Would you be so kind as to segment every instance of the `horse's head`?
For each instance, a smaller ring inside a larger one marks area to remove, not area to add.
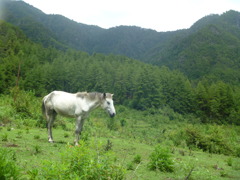
[[[110,116],[110,117],[114,117],[116,114],[116,113],[113,100],[113,98],[112,100],[113,94],[107,93],[103,93],[103,95],[102,108],[106,110]]]

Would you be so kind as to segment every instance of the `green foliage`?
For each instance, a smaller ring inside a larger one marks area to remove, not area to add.
[[[150,170],[159,170],[165,172],[173,172],[174,170],[174,163],[172,159],[172,157],[168,149],[164,147],[160,146],[162,145],[157,145],[154,150],[151,154],[149,158],[150,158],[150,162],[149,162],[148,166]]]
[[[142,161],[141,154],[140,156],[139,154],[135,156],[133,160],[134,163],[138,164]]]
[[[211,153],[220,153],[229,155],[230,154],[234,154],[233,150],[229,143],[228,144],[228,140],[225,138],[226,136],[224,132],[221,128],[217,128],[216,126],[210,127],[209,128],[206,132],[202,132],[202,128],[201,130],[195,126],[190,126],[186,128],[186,142],[189,148],[198,148]]]
[[[9,141],[8,140],[8,134],[6,133],[1,135],[1,140],[5,142]]]
[[[19,179],[20,175],[20,173],[19,169],[16,164],[16,154],[11,151],[1,148],[0,149],[0,179],[7,180],[7,179],[11,179],[15,180]]]
[[[109,152],[104,151],[101,147],[97,147],[97,149],[91,149],[95,146],[90,146],[85,143],[81,140],[81,145],[76,147],[70,146],[67,147],[65,152],[62,155],[60,163],[58,162],[46,161],[42,167],[39,170],[37,174],[37,178],[42,179],[40,178],[49,179],[124,179],[124,170],[121,166],[116,163],[113,155]],[[97,146],[99,145],[94,145]]]
[[[16,114],[15,119],[20,127],[21,125],[45,127],[45,120],[42,118],[40,110],[40,100],[32,97],[37,96],[41,97],[54,90],[61,90],[70,92],[85,91],[89,91],[110,92],[115,94],[114,98],[115,104],[119,104],[143,111],[155,113],[169,107],[168,115],[170,120],[177,119],[183,119],[181,115],[188,115],[193,117],[193,121],[199,118],[204,123],[233,124],[240,124],[240,111],[239,76],[239,60],[235,53],[238,52],[238,33],[231,36],[230,28],[225,33],[220,25],[210,25],[202,29],[203,25],[199,26],[190,35],[179,32],[182,37],[178,39],[177,43],[168,43],[161,53],[161,62],[171,68],[180,69],[182,72],[164,67],[158,67],[145,64],[127,57],[115,55],[105,55],[95,53],[91,55],[84,52],[69,49],[64,51],[58,50],[53,47],[45,48],[28,40],[22,31],[12,25],[2,22],[0,25],[1,30],[0,37],[0,93],[10,93],[13,98],[12,105]],[[5,122],[12,122],[6,110],[0,112],[0,121]],[[43,37],[44,33],[49,32],[41,26],[38,30],[43,30],[42,34],[38,37],[38,42],[43,40],[45,45],[51,45]],[[115,121],[109,120],[107,125],[109,129],[116,130],[120,128]],[[123,32],[132,28],[121,27],[110,30],[114,34]],[[146,34],[154,41],[154,36],[149,32],[145,32],[138,28],[135,28],[134,32]],[[26,25],[24,31],[28,27],[34,28],[39,23],[33,23],[37,18]],[[21,2],[20,9],[35,10]],[[122,128],[127,124],[125,119],[120,119],[120,124]],[[16,88],[16,82],[20,66],[20,70],[18,86]],[[237,13],[231,13],[227,19],[231,19]],[[125,38],[135,33],[123,33]],[[12,17],[11,21],[18,22],[18,19]],[[37,17],[42,13],[39,12],[34,15]],[[153,124],[157,125],[159,121],[154,121]],[[30,31],[26,34],[35,34]],[[227,41],[230,45],[224,46]],[[66,128],[63,122],[61,127]],[[218,33],[225,35],[223,38]],[[69,42],[72,37],[65,41]],[[166,58],[168,63],[164,63]],[[61,22],[62,18],[58,17]],[[54,21],[53,17],[50,21]],[[225,22],[225,18],[221,19]],[[200,40],[201,44],[197,44]]]
[[[33,149],[33,154],[36,155],[42,152],[41,147],[39,145],[35,145]]]

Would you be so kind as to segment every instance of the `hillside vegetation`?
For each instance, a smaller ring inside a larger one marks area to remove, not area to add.
[[[103,29],[96,26],[91,26],[75,22],[59,15],[47,15],[35,8],[21,1],[11,1],[1,0],[5,2],[4,15],[4,20],[18,26],[29,38],[35,42],[40,43],[45,47],[55,47],[62,50],[69,47],[77,50],[81,50],[91,54],[96,53],[113,54],[122,55],[137,59],[142,61],[160,66],[164,65],[170,68],[179,70],[187,76],[191,80],[202,80],[204,77],[211,81],[216,81],[220,79],[227,83],[238,84],[240,77],[239,71],[240,31],[240,13],[232,10],[220,15],[211,15],[204,17],[192,25],[189,29],[179,30],[171,32],[157,32],[153,30],[132,26],[121,26],[108,29]]]
[[[18,87],[27,91],[32,91],[38,96],[42,96],[48,92],[55,90],[62,90],[70,92],[85,91],[111,92],[115,94],[115,98],[116,104],[120,104],[140,110],[152,110],[153,113],[164,107],[168,107],[181,114],[193,114],[200,118],[202,122],[229,123],[239,124],[240,104],[238,86],[231,85],[219,80],[215,82],[210,82],[206,80],[200,81],[194,86],[189,79],[179,71],[172,71],[165,67],[159,67],[148,65],[132,59],[123,56],[95,54],[91,55],[84,52],[72,50],[68,50],[64,52],[53,48],[45,48],[28,40],[26,36],[17,28],[9,24],[2,22],[0,27],[1,29],[1,52],[0,83],[1,81],[0,93],[9,93],[15,87],[18,74]]]

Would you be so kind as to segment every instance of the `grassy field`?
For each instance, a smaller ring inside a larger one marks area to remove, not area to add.
[[[126,179],[184,179],[190,175],[190,179],[240,179],[240,158],[233,156],[206,153],[199,150],[191,151],[188,149],[165,145],[162,145],[170,149],[174,163],[174,173],[169,173],[149,170],[147,166],[150,153],[154,150],[154,146],[139,142],[139,140],[121,138],[112,136],[101,137],[97,135],[88,137],[88,141],[102,144],[102,147],[106,147],[109,139],[110,143],[110,148],[114,153],[118,160],[117,160],[126,170]],[[56,161],[60,159],[61,154],[65,151],[68,146],[72,146],[73,139],[73,135],[72,131],[67,131],[60,128],[54,129],[54,135],[56,142],[53,144],[48,143],[46,129],[38,128],[29,128],[13,129],[9,127],[2,127],[0,132],[1,134],[1,139],[0,143],[3,148],[10,149],[16,153],[17,164],[22,168],[22,173],[26,179],[30,170],[40,167],[45,160]],[[140,157],[140,162],[135,163],[134,158],[138,156]]]
[[[76,152],[81,156],[91,158],[91,156],[99,158],[104,157],[106,162],[110,162],[108,158],[113,159],[109,167],[113,167],[120,168],[124,172],[124,176],[117,179],[164,179],[168,180],[173,179],[191,179],[195,180],[216,179],[240,179],[240,150],[239,146],[240,138],[240,127],[225,125],[218,125],[202,124],[198,123],[196,119],[189,122],[190,117],[184,117],[167,110],[161,113],[154,114],[130,110],[122,106],[116,106],[118,114],[115,119],[111,119],[100,109],[93,112],[85,124],[80,147],[73,146],[74,134],[74,120],[60,117],[56,120],[53,132],[55,143],[52,144],[47,142],[47,130],[43,128],[44,124],[43,119],[40,118],[40,110],[36,110],[34,116],[30,117],[19,115],[13,107],[11,101],[7,98],[2,98],[0,105],[0,148],[8,150],[13,153],[13,160],[20,171],[19,179],[44,179],[43,176],[37,176],[46,173],[57,173],[66,172],[68,163],[66,157],[72,158]],[[155,151],[157,145],[166,149],[172,163],[173,171],[171,172],[157,170],[150,170],[149,165],[151,161],[150,155]],[[104,163],[96,165],[102,167]],[[95,159],[90,159],[90,163]],[[40,104],[36,104],[36,109],[39,105]],[[52,172],[58,170],[60,172]]]

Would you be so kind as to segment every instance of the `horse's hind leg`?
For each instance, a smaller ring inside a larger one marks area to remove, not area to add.
[[[54,110],[51,110],[46,113],[47,118],[47,122],[48,136],[48,141],[51,143],[55,142],[53,140],[52,131],[52,127],[57,114],[56,113]]]

